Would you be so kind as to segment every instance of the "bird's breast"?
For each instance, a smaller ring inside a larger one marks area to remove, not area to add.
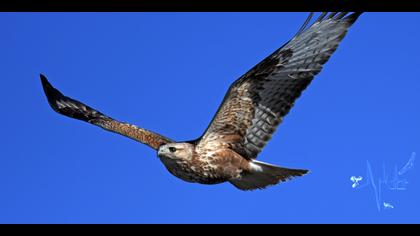
[[[223,173],[218,173],[221,169],[217,169],[217,167],[213,165],[209,162],[203,161],[194,161],[188,162],[180,160],[176,160],[162,157],[160,159],[170,173],[179,178],[185,181],[190,182],[205,184],[215,184],[224,182],[228,180],[227,176],[224,176]]]

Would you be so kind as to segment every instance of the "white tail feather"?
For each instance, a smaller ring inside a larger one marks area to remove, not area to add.
[[[250,163],[250,171],[244,173],[240,179],[231,179],[229,182],[239,189],[244,190],[264,189],[268,186],[277,184],[288,180],[294,177],[302,176],[308,172],[308,170],[296,169],[290,169],[281,167],[258,161],[254,160]]]

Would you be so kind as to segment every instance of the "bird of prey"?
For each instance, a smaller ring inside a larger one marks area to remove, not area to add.
[[[178,142],[157,133],[126,123],[114,119],[80,102],[64,95],[50,84],[45,76],[41,74],[41,80],[45,94],[52,109],[61,114],[73,118],[78,119],[130,138],[147,145],[156,150],[159,158],[170,173],[184,181],[205,184],[215,184],[228,181],[239,189],[244,190],[262,189],[307,173],[305,169],[291,169],[262,162],[256,160],[257,156],[271,138],[278,126],[293,106],[296,100],[319,72],[338,46],[350,27],[357,19],[361,13],[323,13],[310,24],[313,14],[312,12],[293,38],[271,54],[234,82],[229,88],[221,104],[209,125],[201,137],[190,141]]]

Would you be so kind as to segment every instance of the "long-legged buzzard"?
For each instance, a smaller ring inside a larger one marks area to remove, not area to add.
[[[293,38],[233,83],[228,90],[222,103],[210,124],[201,137],[192,141],[182,142],[177,142],[151,131],[126,123],[118,121],[82,103],[64,95],[52,86],[42,74],[41,77],[42,84],[49,103],[56,112],[66,116],[88,122],[102,128],[128,137],[147,145],[156,150],[158,156],[170,173],[185,181],[206,184],[214,184],[228,181],[241,190],[261,189],[295,177],[305,175],[308,170],[284,168],[255,160],[258,154],[269,140],[284,117],[290,110],[296,100],[319,72],[335,50],[345,35],[348,29],[356,20],[361,13],[322,13],[311,25],[312,12]]]

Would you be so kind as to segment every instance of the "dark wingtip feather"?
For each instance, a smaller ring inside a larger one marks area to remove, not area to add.
[[[49,104],[54,110],[58,112],[58,109],[56,105],[56,101],[60,99],[62,97],[64,97],[64,95],[52,86],[47,79],[43,74],[40,74],[40,77],[44,92],[47,98]]]
[[[50,87],[52,87],[50,83],[48,81],[46,77],[42,74],[40,74],[40,76],[41,82],[45,93]]]
[[[48,80],[46,78],[41,72],[40,77],[42,82],[44,83],[44,82]]]
[[[309,173],[309,170],[304,169],[300,169],[298,170],[297,170],[300,175],[298,176],[302,176],[305,175]]]
[[[328,13],[329,12],[323,12],[316,20],[314,23],[314,24],[323,20],[324,18]]]
[[[341,19],[349,13],[347,12],[341,12],[335,16],[334,19],[336,20],[340,20]]]
[[[51,107],[55,110],[56,110],[56,107],[54,105],[54,101],[58,98],[56,97],[62,94],[52,86],[47,79],[43,74],[40,74],[40,77],[44,92],[46,96]]]
[[[40,76],[43,88],[49,104],[53,110],[60,114],[73,118],[89,122],[90,120],[100,118],[108,118],[108,117],[99,112],[92,108],[74,99],[67,97],[64,95],[50,84],[45,76],[41,74]]]
[[[350,25],[353,24],[362,13],[363,12],[355,12],[349,15],[347,14],[350,12],[333,12],[328,14],[328,12],[323,12],[311,25],[310,27],[314,25],[315,24],[327,19],[332,19],[336,21],[339,21],[344,20],[350,23]],[[299,30],[294,37],[296,37],[301,34],[301,33],[307,29],[306,27],[311,19],[313,15],[313,12],[312,12]]]
[[[302,33],[304,31],[305,31],[306,28],[312,18],[314,14],[314,12],[310,12],[309,16],[307,18],[301,27],[295,35],[294,37],[296,37]]]
[[[353,24],[363,12],[355,12],[351,14],[345,18],[343,19],[347,19],[350,24]]]
[[[42,74],[40,74],[40,77],[41,81],[44,91],[48,97],[49,92],[53,90],[54,89],[52,85],[49,82],[46,77]]]
[[[332,19],[336,14],[337,16],[338,12],[334,12],[330,13],[330,15],[326,18],[328,19]]]

